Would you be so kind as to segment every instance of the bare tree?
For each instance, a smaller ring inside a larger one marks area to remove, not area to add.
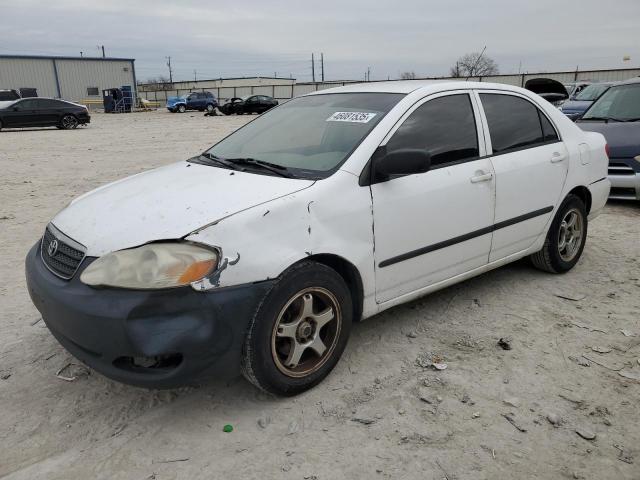
[[[405,71],[400,74],[400,78],[403,80],[409,80],[416,79],[416,75],[414,71]]]
[[[468,53],[459,58],[455,65],[450,68],[450,76],[455,78],[483,76],[488,75],[495,75],[499,73],[499,69],[497,64],[494,60],[480,52],[476,52],[472,53]]]
[[[163,90],[167,90],[172,88],[172,84],[168,78],[162,75],[155,77],[149,78],[146,83],[146,91]]]

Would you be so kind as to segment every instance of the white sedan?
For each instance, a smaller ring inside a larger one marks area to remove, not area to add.
[[[353,322],[529,255],[535,266],[551,273],[565,273],[578,262],[587,240],[587,225],[603,208],[609,192],[606,145],[602,134],[583,132],[550,103],[522,88],[483,83],[406,81],[352,85],[298,97],[262,115],[194,158],[118,181],[81,196],[54,217],[25,260],[29,293],[54,336],[74,355],[103,374],[120,381],[155,388],[175,387],[213,376],[229,376],[241,372],[258,387],[275,394],[292,395],[312,387],[329,374],[343,352]]]

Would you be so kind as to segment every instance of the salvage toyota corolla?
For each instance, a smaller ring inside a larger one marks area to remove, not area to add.
[[[476,83],[410,81],[347,86],[296,98],[257,118],[196,157],[106,185],[80,197],[54,217],[25,259],[29,293],[51,332],[68,351],[104,375],[123,382],[154,388],[167,388],[240,372],[259,388],[279,395],[293,395],[316,385],[333,369],[345,348],[352,322],[529,255],[536,267],[554,273],[565,273],[576,264],[585,246],[588,222],[602,210],[609,192],[606,145],[601,134],[582,131],[552,105],[529,91],[510,86]]]

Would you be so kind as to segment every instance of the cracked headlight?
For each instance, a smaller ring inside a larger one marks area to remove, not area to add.
[[[85,284],[96,287],[101,286],[135,289],[158,289],[185,286],[202,279],[215,270],[218,262],[218,255],[216,250],[190,243],[153,243],[130,249],[110,253],[99,258],[89,265],[80,276],[80,280]]]

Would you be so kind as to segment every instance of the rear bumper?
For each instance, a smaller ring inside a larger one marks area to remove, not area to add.
[[[189,287],[154,291],[138,291],[114,289],[94,289],[79,281],[80,273],[95,259],[86,259],[74,277],[68,281],[62,280],[47,270],[39,256],[39,242],[29,252],[26,259],[26,277],[30,296],[52,334],[71,354],[104,375],[121,382],[149,388],[172,388],[193,383],[211,377],[231,378],[239,373],[241,351],[248,325],[262,299],[273,283],[269,281],[198,293]]]
[[[610,181],[606,177],[593,183],[588,187],[591,194],[591,208],[587,219],[592,220],[600,214],[606,204],[611,185]]]

